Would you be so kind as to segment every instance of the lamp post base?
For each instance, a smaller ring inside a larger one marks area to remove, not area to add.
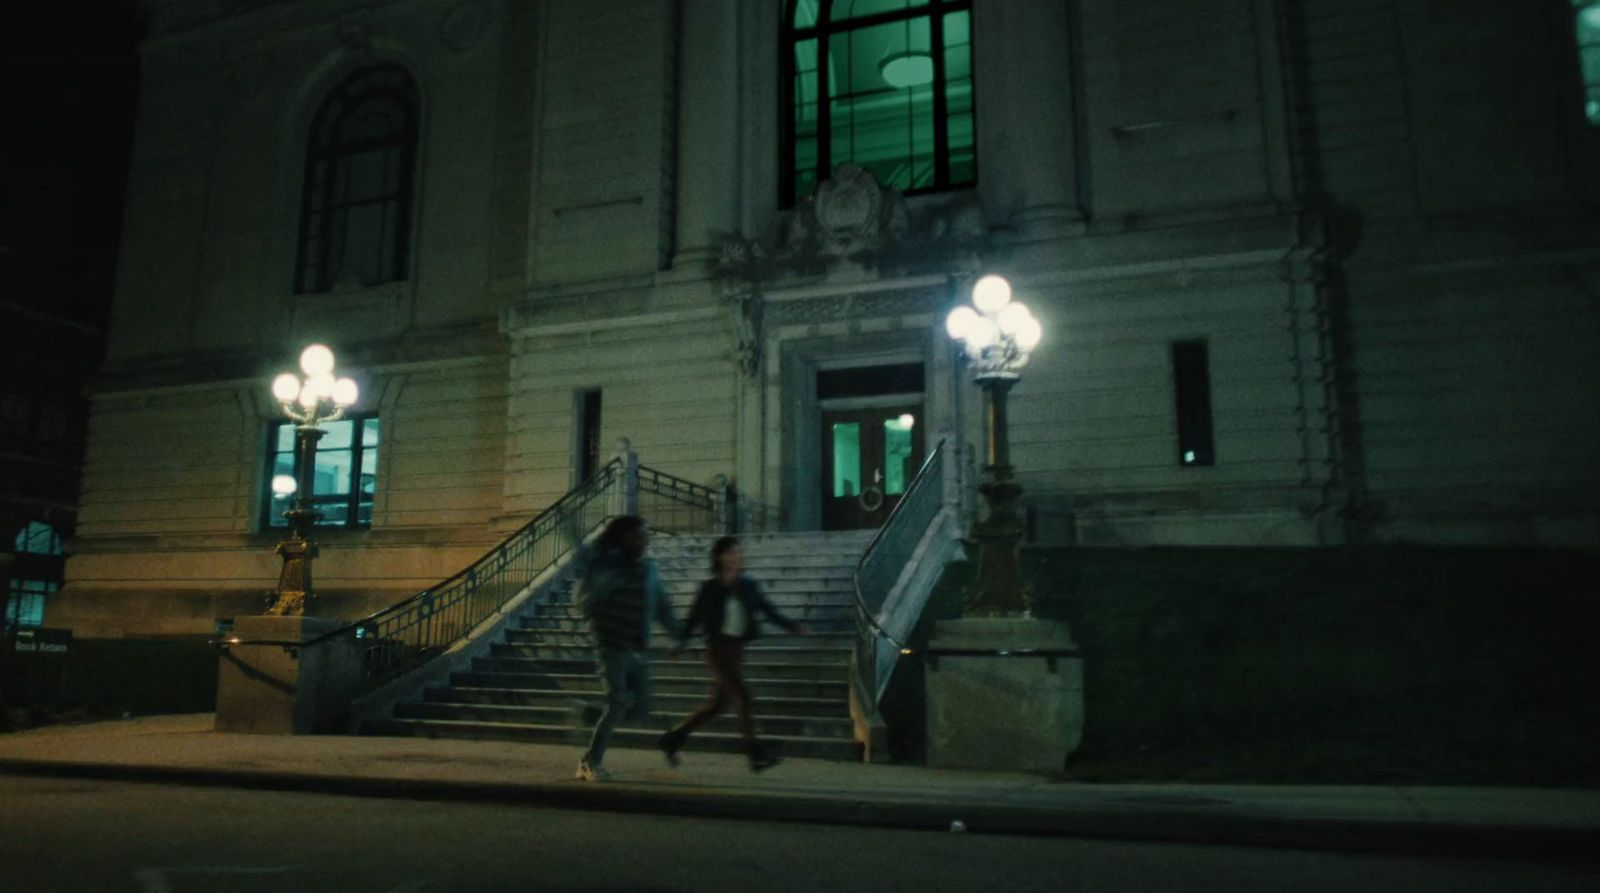
[[[298,537],[280,543],[275,551],[284,561],[276,591],[276,599],[266,614],[278,616],[302,616],[312,593],[311,566],[319,551],[315,541]]]
[[[1012,480],[1009,465],[989,469],[989,480],[978,487],[990,506],[989,516],[974,526],[973,538],[979,548],[976,574],[964,596],[964,617],[1027,617],[1032,615],[1032,591],[1021,574],[1019,548],[1023,530],[1015,511],[1015,505],[1022,492],[1021,486]]]

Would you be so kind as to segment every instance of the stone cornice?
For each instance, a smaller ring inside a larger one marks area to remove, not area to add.
[[[282,350],[240,349],[138,358],[108,362],[101,369],[90,391],[96,396],[177,391],[262,384],[292,361],[295,348]],[[504,341],[487,321],[437,327],[424,334],[415,333],[388,341],[337,345],[342,367],[366,374],[383,374],[410,369],[491,362],[505,357]]]

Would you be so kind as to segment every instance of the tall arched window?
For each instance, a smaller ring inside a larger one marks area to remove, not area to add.
[[[420,103],[415,83],[406,69],[390,63],[361,68],[342,80],[329,92],[314,117],[308,141],[296,281],[297,293],[324,292],[337,286],[361,287],[406,279],[408,270]]]
[[[785,72],[787,104],[783,191],[787,203],[802,200],[839,164],[853,162],[871,171],[882,184],[910,192],[944,189],[976,182],[970,0],[794,0],[785,19]]]

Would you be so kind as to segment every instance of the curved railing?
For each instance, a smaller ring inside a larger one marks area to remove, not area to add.
[[[884,628],[878,618],[889,595],[930,525],[943,507],[943,474],[946,450],[942,439],[930,453],[900,500],[864,551],[854,574],[856,626],[855,659],[855,681],[868,709],[875,709],[882,685],[878,670],[879,643],[886,640],[896,650],[904,650],[905,642]]]
[[[579,539],[612,515],[623,513],[624,462],[619,457],[602,467],[592,478],[573,489],[477,561],[455,575],[403,601],[303,644],[302,648],[323,640],[351,636],[364,642],[361,691],[368,691],[428,660],[460,640],[573,551]]]

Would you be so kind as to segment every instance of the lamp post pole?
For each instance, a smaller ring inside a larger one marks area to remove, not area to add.
[[[274,493],[295,493],[292,507],[283,514],[290,524],[290,538],[277,544],[275,552],[283,560],[273,605],[266,612],[271,615],[302,615],[314,592],[312,566],[319,553],[313,530],[323,516],[315,507],[314,496],[316,447],[324,432],[320,424],[341,418],[358,397],[358,387],[352,379],[333,377],[334,355],[326,346],[313,344],[302,352],[300,364],[306,378],[284,372],[273,380],[272,391],[285,415],[296,423],[295,478],[279,477],[272,481]]]
[[[1024,304],[1011,300],[1011,288],[1004,278],[992,275],[980,278],[973,288],[973,306],[962,305],[951,312],[946,323],[948,333],[962,344],[975,373],[975,381],[984,391],[984,478],[978,488],[988,507],[987,515],[973,527],[978,549],[977,573],[964,596],[964,613],[968,616],[1032,616],[1032,592],[1021,574],[1019,552],[1022,529],[1016,506],[1023,490],[1016,480],[1009,449],[1008,398],[1043,331]]]

